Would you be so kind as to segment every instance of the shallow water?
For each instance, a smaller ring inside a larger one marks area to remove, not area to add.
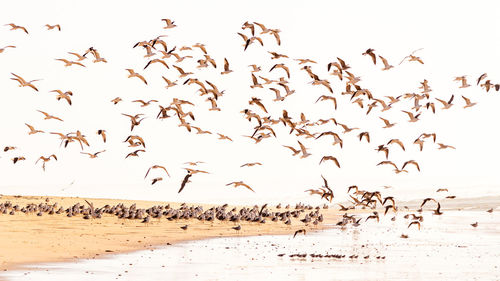
[[[358,227],[336,228],[304,235],[299,233],[295,239],[291,235],[248,237],[219,238],[175,244],[150,250],[109,256],[101,259],[82,260],[77,262],[44,264],[15,271],[4,272],[0,276],[13,280],[142,280],[146,277],[150,280],[254,280],[259,277],[268,280],[448,280],[500,280],[500,217],[497,211],[490,213],[482,211],[449,211],[440,217],[427,213],[420,231],[416,228],[407,229],[408,221],[403,218],[403,214],[398,214],[395,221],[391,221],[392,215],[384,216],[379,224],[371,220]],[[347,255],[343,258],[296,258],[288,256],[296,253]],[[477,221],[479,225],[476,229],[469,224]],[[400,238],[401,234],[409,235],[408,239]],[[359,255],[351,260],[350,255]]]

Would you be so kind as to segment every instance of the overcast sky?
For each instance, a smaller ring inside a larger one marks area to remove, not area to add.
[[[493,83],[500,83],[498,30],[500,26],[495,1],[421,1],[413,7],[400,1],[386,1],[382,4],[371,1],[327,1],[314,3],[301,1],[215,1],[142,2],[132,1],[88,1],[78,6],[67,1],[11,1],[1,5],[0,47],[16,45],[0,54],[0,116],[1,146],[17,146],[16,150],[0,154],[0,193],[62,195],[190,201],[309,200],[306,189],[321,187],[323,174],[340,200],[350,184],[373,190],[392,185],[386,192],[402,195],[425,196],[441,186],[457,192],[489,189],[493,195],[500,186],[498,132],[500,92],[487,92],[476,85],[476,79],[484,72]],[[327,63],[343,58],[351,67],[350,71],[361,78],[359,85],[370,90],[376,98],[420,92],[420,82],[426,79],[433,90],[430,95],[437,108],[436,115],[422,108],[421,122],[409,123],[407,115],[400,111],[411,109],[413,101],[404,100],[385,113],[377,106],[366,116],[366,109],[351,103],[350,96],[340,95],[346,84],[327,72]],[[165,59],[169,66],[175,64],[195,73],[190,77],[210,81],[226,92],[217,102],[222,111],[209,111],[210,103],[198,95],[196,85],[182,85],[186,78],[179,78],[175,69],[154,64],[143,70],[148,61],[143,48],[132,48],[135,43],[154,38],[163,34],[169,49],[204,43],[209,55],[217,61],[217,68],[196,68],[197,60],[204,57],[199,48],[178,53],[194,57],[177,64],[174,58]],[[261,98],[271,117],[277,120],[285,108],[294,121],[299,121],[301,112],[311,121],[333,117],[339,122],[361,129],[343,135],[341,128],[332,124],[308,128],[312,132],[335,131],[344,139],[344,147],[333,146],[330,136],[316,140],[297,137],[281,124],[274,125],[278,138],[268,138],[257,144],[243,135],[252,135],[256,121],[248,122],[240,111],[247,108],[263,116],[267,116],[261,109],[247,102],[253,97]],[[277,80],[285,74],[281,69],[268,71],[277,62],[285,63],[292,71],[288,86],[296,92],[281,102],[273,102],[274,94],[270,89],[251,89],[251,63],[263,67],[258,75]],[[163,120],[156,119],[159,107],[168,105],[175,98],[188,100],[196,105],[183,107],[196,115],[192,125],[212,131],[215,135],[196,135],[181,127],[176,117]],[[86,152],[107,151],[90,160],[75,143],[63,149],[56,135],[44,134],[29,135],[25,122],[47,132],[69,133],[79,130],[90,140]],[[411,159],[418,161],[422,172],[410,167],[407,173],[395,174],[389,166],[376,166],[385,157],[373,149],[393,138],[404,141],[406,152],[392,144],[389,158],[399,166]],[[251,31],[240,29],[245,21],[263,23],[266,27],[281,30],[281,47],[270,34],[258,34],[264,40],[264,48],[256,42],[243,51],[243,41],[237,32],[249,35]],[[309,64],[315,75],[330,80],[339,108],[335,111],[331,102],[314,103],[320,96],[330,94],[324,86],[310,85],[311,80],[296,58],[310,58],[318,64]],[[109,63],[92,63],[90,59],[83,61],[86,67],[74,66],[66,67],[58,58],[75,60],[68,52],[82,53],[92,45]],[[141,135],[146,140],[146,152],[137,158],[124,158],[133,149],[123,142],[129,134]],[[182,193],[176,193],[184,176],[187,161],[205,161],[198,168],[211,173],[194,175]],[[438,145],[427,140],[421,153],[413,142],[421,133],[437,133],[437,142],[453,146],[457,149],[437,150]],[[381,72],[382,64],[373,65],[369,57],[361,55],[369,47],[395,67]],[[30,80],[37,79],[38,93],[11,80],[11,72]],[[297,139],[304,143],[312,155],[302,160],[282,145],[298,148]],[[121,114],[145,114],[146,118],[131,134],[129,119]],[[55,99],[54,89],[73,92],[73,106]],[[171,178],[155,170],[144,180],[147,169],[153,164],[165,165]],[[399,62],[413,51],[423,48],[416,53],[425,63]],[[447,100],[455,94],[454,107],[444,111],[435,98]],[[58,160],[47,162],[45,173],[36,159],[56,153]],[[324,154],[337,157],[341,165],[341,170],[331,162],[318,164]],[[144,76],[148,86],[136,78],[128,79],[126,68],[131,68]],[[241,187],[233,188],[224,184],[241,180],[250,185],[255,193]],[[467,75],[470,87],[462,89],[454,77]],[[146,108],[131,102],[137,99],[160,101]],[[46,120],[38,109],[62,118],[65,122]],[[224,58],[228,59],[232,73],[220,76]],[[359,142],[358,133],[370,131],[371,143]],[[268,50],[288,55],[289,59],[272,60]],[[166,90],[162,75],[180,84]],[[10,31],[9,22],[26,27],[29,35],[20,30]],[[463,95],[478,103],[473,107],[464,109]],[[398,124],[392,128],[384,129],[380,116]],[[104,144],[96,132],[100,128],[108,132],[108,141]],[[177,27],[165,30],[163,18],[174,20]],[[63,31],[47,30],[44,24],[60,24]],[[260,161],[262,166],[239,168],[243,163]],[[28,160],[14,165],[10,159],[22,155]],[[232,137],[233,142],[217,139],[216,132]],[[160,175],[164,180],[152,186],[151,179]],[[115,106],[109,101],[120,96],[124,101]]]

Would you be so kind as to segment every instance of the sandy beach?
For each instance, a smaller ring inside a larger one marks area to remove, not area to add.
[[[104,215],[99,219],[83,219],[81,214],[68,218],[65,213],[50,215],[45,213],[41,216],[19,212],[14,215],[4,214],[0,215],[0,223],[2,230],[0,234],[0,270],[10,270],[22,264],[27,264],[68,261],[74,259],[86,259],[99,257],[103,255],[120,253],[145,249],[169,243],[218,237],[293,234],[296,230],[304,228],[309,231],[324,229],[326,225],[337,221],[339,213],[331,209],[319,209],[325,218],[322,224],[305,226],[298,218],[294,218],[291,225],[286,225],[282,222],[270,222],[263,223],[241,221],[237,222],[221,221],[217,220],[210,222],[193,219],[186,220],[182,219],[169,221],[165,218],[153,219],[148,223],[143,223],[139,220],[120,219],[112,215]],[[57,202],[59,206],[66,208],[77,203],[87,206],[85,200],[91,202],[96,208],[121,203],[128,205],[136,204],[138,208],[147,208],[157,205],[165,205],[169,204],[173,207],[179,207],[181,203],[103,199],[26,196],[4,196],[0,197],[0,204],[9,201],[14,205],[24,206],[30,203],[38,204],[42,203],[53,204]],[[215,205],[200,204],[205,210]],[[241,230],[237,231],[231,228],[241,224]],[[186,231],[180,228],[185,225],[190,225]],[[198,204],[187,204],[197,206]]]

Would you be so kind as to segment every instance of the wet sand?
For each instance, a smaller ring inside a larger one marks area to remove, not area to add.
[[[21,265],[51,262],[59,262],[77,259],[90,259],[106,255],[148,249],[160,245],[178,242],[220,237],[288,234],[292,234],[298,229],[304,228],[310,231],[324,229],[327,225],[338,221],[339,212],[329,209],[320,209],[325,219],[322,224],[306,226],[296,218],[292,219],[292,225],[286,225],[282,222],[274,222],[268,221],[264,224],[244,221],[237,222],[221,221],[216,220],[212,222],[200,221],[196,219],[182,219],[169,221],[164,218],[160,219],[153,219],[148,223],[143,223],[139,220],[120,219],[115,216],[105,214],[102,218],[85,220],[79,215],[67,218],[66,213],[50,215],[45,213],[41,216],[19,212],[14,215],[0,214],[0,270],[11,270]],[[14,205],[25,206],[29,203],[46,203],[46,198],[50,198],[47,204],[53,204],[57,202],[59,206],[66,208],[78,203],[87,206],[84,198],[46,197],[32,196],[7,196],[3,195],[0,199],[0,204],[9,201]],[[137,204],[137,208],[147,208],[157,205],[164,205],[169,204],[177,209],[181,203],[103,199],[86,199],[97,208],[106,205],[114,205],[120,203],[127,205]],[[204,210],[217,205],[199,204],[187,204],[191,206],[203,206]],[[231,228],[241,224],[241,230],[237,231]],[[184,230],[179,227],[189,225],[188,229]],[[268,208],[273,211],[274,205]],[[280,211],[286,210],[282,207]]]
[[[357,227],[335,227],[302,235],[280,235],[245,237],[228,237],[182,242],[141,251],[112,255],[97,259],[90,259],[61,263],[38,264],[21,268],[17,270],[0,273],[0,277],[13,281],[38,280],[73,280],[77,281],[104,280],[143,280],[145,275],[150,280],[344,280],[499,280],[500,276],[498,261],[500,257],[500,218],[496,212],[474,211],[449,211],[441,216],[435,216],[428,212],[423,213],[425,223],[421,230],[408,228],[403,212],[395,215],[396,219],[391,221],[392,215],[382,217],[380,223],[369,221]],[[469,224],[477,220],[480,224],[475,228]],[[410,237],[406,239],[399,237],[404,233]]]

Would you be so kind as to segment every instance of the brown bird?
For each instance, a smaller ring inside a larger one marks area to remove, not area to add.
[[[441,215],[444,213],[440,211],[440,209],[441,207],[439,202],[438,202],[436,210],[434,210],[433,214],[436,215]]]
[[[364,136],[365,138],[366,139],[368,143],[370,143],[370,139],[369,132],[363,132],[358,135],[360,142]]]
[[[227,59],[225,57],[224,59],[224,71],[220,73],[222,74],[222,75],[231,73],[232,72],[234,71],[232,70],[230,70],[229,67],[229,63]]]
[[[138,120],[139,117],[143,115],[144,114],[137,114],[134,116],[127,114],[123,114],[122,112],[122,115],[129,117],[131,122],[131,131],[133,130],[135,126],[139,126],[140,124],[145,118]]]
[[[189,225],[186,225],[179,227],[184,230],[187,230],[188,226]]]
[[[2,48],[0,48],[0,53],[3,53],[5,49],[10,48],[16,48],[16,46],[10,45],[6,46]]]
[[[385,124],[386,125],[382,128],[390,128],[397,124],[398,123],[390,123],[389,120],[385,119],[381,117],[379,117]]]
[[[158,102],[157,100],[150,100],[146,102],[142,100],[133,100],[135,101],[131,101],[134,102],[141,103],[141,107],[145,107],[150,105],[151,103]]]
[[[478,222],[476,222],[470,225],[473,226],[475,229],[478,225]]]
[[[343,132],[344,134],[350,132],[354,130],[358,129],[360,128],[349,128],[347,125],[339,123],[337,124],[340,125],[344,130]]]
[[[46,133],[43,131],[39,130],[35,130],[34,127],[26,123],[25,124],[30,130],[30,132],[28,134],[30,135],[38,133]]]
[[[404,169],[406,165],[411,164],[415,165],[419,172],[420,170],[418,163],[414,160],[410,160],[408,161],[407,161],[403,164],[402,169]]]
[[[371,57],[374,64],[375,66],[376,64],[376,56],[374,52],[375,50],[370,48],[368,49],[363,53],[361,54],[364,55],[369,55]]]
[[[18,147],[9,146],[6,146],[3,151],[6,152],[10,150],[14,150]]]
[[[163,80],[167,83],[167,86],[164,87],[167,89],[171,87],[178,85],[176,84],[177,80],[173,82],[163,76],[162,75]]]
[[[457,149],[453,146],[447,145],[440,143],[436,143],[439,145],[438,149],[448,149],[446,148]]]
[[[150,170],[155,169],[163,169],[169,177],[170,177],[170,176],[167,170],[164,166],[156,165],[154,165],[148,169],[146,174],[145,175],[144,179],[146,178],[150,171]]]
[[[44,120],[54,119],[62,122],[64,121],[58,117],[51,115],[43,111],[39,110],[36,110],[39,112],[45,115]]]
[[[469,98],[467,98],[463,96],[462,97],[466,103],[467,104],[463,107],[466,108],[471,107],[477,104],[478,103],[472,103]]]
[[[145,150],[141,149],[137,150],[136,150],[128,154],[127,155],[125,158],[125,159],[131,156],[136,156],[136,157],[140,156],[137,154],[140,152],[146,152]]]
[[[28,82],[25,80],[20,76],[13,73],[10,73],[16,78],[10,78],[11,80],[15,80],[19,82],[20,83],[19,87],[25,87],[27,86],[32,88],[36,91],[38,91],[38,90],[32,83],[36,81],[40,81],[40,79],[32,80]]]
[[[252,98],[249,102],[250,105],[253,105],[254,104],[260,107],[264,112],[268,113],[267,110],[263,104],[262,105],[261,99],[254,97],[252,97]]]
[[[119,97],[117,97],[112,100],[110,101],[112,102],[116,105],[117,104],[123,100]]]
[[[78,65],[83,67],[87,67],[86,66],[79,62],[70,61],[65,59],[55,59],[55,60],[64,62],[65,63],[65,67],[71,66],[74,65]]]
[[[439,188],[439,190],[438,188],[436,192],[448,192],[448,189],[446,188]]]
[[[339,161],[335,157],[331,156],[323,156],[320,161],[319,164],[320,164],[324,161],[330,160],[334,162],[339,169],[340,167]]]
[[[306,235],[306,229],[302,229],[295,231],[295,233],[294,233],[293,237],[294,239],[296,235],[300,233],[304,233],[302,234]]]
[[[163,178],[162,177],[158,177],[153,179],[152,180],[151,186],[152,185],[153,185],[158,182],[163,180]]]
[[[77,57],[79,59],[76,61],[82,61],[88,58],[86,58],[86,57],[77,53],[73,52],[68,52],[68,53]]]
[[[421,205],[421,209],[427,202],[431,201],[435,201],[434,202],[438,203],[435,199],[431,198],[425,198],[422,203]]]
[[[290,80],[290,73],[289,68],[282,63],[278,63],[280,64],[276,64],[270,69],[269,73],[270,72],[274,69],[277,68],[282,68],[287,74],[287,76]]]
[[[396,169],[398,169],[396,164],[391,161],[381,161],[381,162],[377,164],[377,166],[382,165],[391,165]]]
[[[441,109],[448,109],[452,106],[453,106],[452,102],[454,98],[454,95],[452,95],[448,102],[445,101],[437,98],[435,99],[443,104],[443,108]]]
[[[302,154],[301,158],[305,158],[311,155],[313,154],[308,153],[305,146],[299,141],[298,141]]]
[[[255,162],[251,163],[246,163],[240,166],[241,167],[251,167],[256,165],[260,165],[258,166],[263,165],[259,162]]]
[[[388,145],[396,143],[397,144],[401,147],[404,152],[405,150],[405,148],[402,142],[398,139],[392,139],[386,144]]]
[[[42,167],[45,172],[45,166],[46,162],[50,161],[51,159],[52,158],[56,160],[57,162],[57,158],[55,154],[53,154],[48,157],[40,156],[40,158],[37,158],[39,159],[35,162],[35,166],[41,159],[43,162],[43,163]]]
[[[168,69],[169,69],[169,67],[165,61],[161,59],[153,59],[148,62],[144,68],[145,69],[150,65],[154,63],[159,63],[163,65]]]
[[[97,131],[97,135],[100,135],[102,138],[104,143],[106,143],[106,131],[102,129],[101,129]]]
[[[11,159],[13,162],[13,164],[15,164],[19,161],[23,161],[27,159],[26,158],[22,156],[17,156],[19,157],[15,157]]]
[[[375,150],[379,152],[384,152],[386,157],[386,159],[388,159],[389,151],[389,150],[386,146],[382,145],[379,145]]]
[[[414,224],[417,225],[419,230],[420,230],[421,226],[420,222],[418,221],[415,221],[411,222],[408,226],[409,229],[410,227],[410,226]]]
[[[408,114],[409,118],[410,118],[409,122],[416,122],[420,119],[417,118],[420,116],[420,113],[416,115],[413,115],[413,113],[406,111],[401,111],[403,112],[407,114]]]
[[[147,82],[143,76],[137,73],[132,69],[126,69],[129,73],[128,78],[136,77],[143,81],[147,86]]]
[[[293,156],[295,156],[299,154],[300,154],[301,151],[294,148],[290,146],[288,146],[282,145],[285,147],[291,150],[292,150],[293,154]]]
[[[229,137],[219,133],[216,134],[220,136],[219,137],[218,139],[222,140],[227,139],[225,140],[234,141]]]
[[[192,176],[191,172],[188,171],[187,175],[184,178],[181,184],[181,186],[178,192],[179,193],[183,190],[190,177]]]
[[[332,100],[334,105],[335,111],[337,108],[337,101],[335,97],[328,96],[324,95],[320,96],[316,101],[316,103],[319,101],[323,101]]]
[[[204,54],[207,54],[207,51],[204,44],[198,43],[195,44],[191,47],[196,47],[200,49]]]
[[[198,164],[202,164],[206,162],[201,161],[197,161],[195,162],[187,162],[183,163],[191,166],[197,166]]]
[[[53,90],[49,92],[56,92],[58,95],[56,97],[57,100],[65,99],[68,103],[70,105],[72,105],[71,96],[74,94],[70,91],[63,92],[60,90]]]
[[[377,212],[374,212],[373,215],[368,216],[365,220],[365,222],[369,219],[376,219],[378,223],[379,221],[379,216]]]
[[[173,23],[175,22],[169,19],[160,19],[166,23],[166,26],[162,27],[165,29],[168,29],[176,27],[177,26]]]
[[[47,28],[47,30],[51,30],[55,28],[57,28],[60,32],[61,30],[61,28],[59,24],[51,25],[47,24],[45,25]]]
[[[234,185],[235,188],[239,186],[241,186],[245,187],[253,192],[255,192],[250,186],[246,184],[242,181],[237,181],[239,182],[233,182],[226,184],[226,186],[233,185]]]
[[[9,30],[15,30],[19,29],[23,31],[27,34],[29,34],[26,28],[22,26],[19,26],[13,23],[8,23],[10,24],[6,24],[3,26],[9,26],[12,28]]]
[[[171,65],[180,73],[180,76],[178,77],[182,78],[189,75],[194,74],[191,72],[186,72],[181,68],[175,65]]]
[[[466,76],[462,76],[458,77],[455,77],[454,81],[460,81],[462,85],[458,88],[466,88],[470,86],[472,86],[467,83],[467,81]]]
[[[392,68],[393,68],[393,66],[389,64],[387,60],[383,57],[379,55],[379,57],[382,61],[384,65],[384,68],[382,68],[383,71],[388,70]]]
[[[97,158],[98,154],[105,152],[107,150],[102,150],[104,151],[100,151],[95,153],[79,152],[82,154],[85,154],[89,156],[92,159]]]

